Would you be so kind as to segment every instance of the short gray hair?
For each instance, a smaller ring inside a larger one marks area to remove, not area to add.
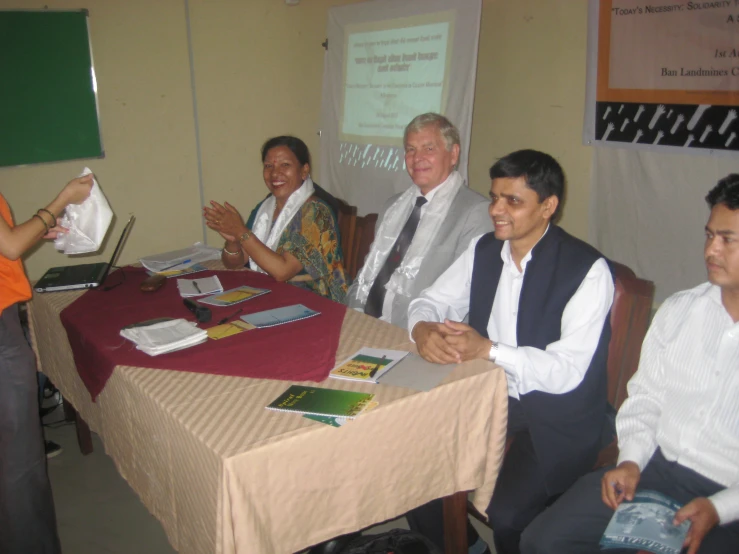
[[[446,150],[450,151],[455,144],[460,146],[460,137],[458,129],[444,116],[437,113],[429,112],[417,116],[406,126],[403,138],[404,146],[406,142],[408,134],[418,132],[427,127],[431,126],[435,126],[445,140]]]

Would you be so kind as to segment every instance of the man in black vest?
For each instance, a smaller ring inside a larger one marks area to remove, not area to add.
[[[481,358],[495,362],[506,371],[509,396],[508,434],[515,439],[502,465],[496,489],[487,511],[498,554],[518,553],[521,533],[540,511],[592,467],[599,450],[607,402],[606,364],[610,335],[609,314],[614,292],[613,275],[606,260],[597,250],[553,224],[559,212],[565,181],[561,166],[549,155],[533,150],[521,150],[498,160],[490,169],[491,184],[489,213],[496,230],[473,240],[465,253],[409,306],[409,329],[422,357],[436,363],[452,363]],[[438,518],[442,514],[439,500],[413,511],[408,517],[411,526],[443,545]],[[471,553],[484,552],[486,548],[469,525]],[[469,324],[460,323],[469,316]]]

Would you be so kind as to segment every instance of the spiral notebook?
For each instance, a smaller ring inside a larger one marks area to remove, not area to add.
[[[352,419],[361,413],[366,408],[375,395],[368,393],[322,388],[299,385],[292,385],[265,408],[272,410],[326,416],[336,416]]]
[[[258,328],[265,328],[284,324],[308,318],[321,314],[301,304],[294,305],[273,309],[246,315],[241,317],[242,320],[253,325]]]
[[[330,372],[329,376],[333,378],[369,382],[376,383],[401,360],[407,356],[408,352],[393,350],[363,347],[349,358],[341,363]]]

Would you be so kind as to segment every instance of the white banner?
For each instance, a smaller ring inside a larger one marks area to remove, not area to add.
[[[643,148],[667,147],[708,151],[739,151],[739,0],[703,1],[674,0],[667,3],[652,4],[641,0],[590,0],[588,96],[584,139]]]

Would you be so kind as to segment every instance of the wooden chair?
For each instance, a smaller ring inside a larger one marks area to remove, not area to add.
[[[338,204],[338,223],[345,270],[349,273],[350,260],[355,256],[353,250],[355,243],[355,232],[357,216],[357,208],[349,204],[338,198],[334,198]]]
[[[633,271],[623,264],[612,262],[616,274],[614,299],[610,315],[611,327],[611,338],[609,344],[609,353],[607,365],[608,379],[608,401],[617,412],[627,395],[626,385],[637,370],[643,341],[649,324],[655,289],[654,282],[637,278]],[[599,453],[595,469],[616,463],[618,456],[617,440],[615,440]]]
[[[356,217],[356,224],[354,234],[354,242],[351,250],[352,256],[348,260],[347,264],[349,275],[353,281],[363,266],[366,257],[374,240],[376,223],[378,218],[378,214],[374,213],[363,216]]]
[[[643,341],[649,324],[655,288],[653,282],[637,278],[634,272],[625,265],[611,261],[615,275],[615,287],[614,298],[610,314],[611,332],[607,365],[608,401],[617,411],[626,397],[626,385],[637,369]],[[617,439],[615,439],[600,452],[593,470],[614,464],[618,457]],[[468,502],[468,513],[487,525],[486,518],[476,510],[472,504]],[[513,440],[509,437],[505,447],[507,453]]]

